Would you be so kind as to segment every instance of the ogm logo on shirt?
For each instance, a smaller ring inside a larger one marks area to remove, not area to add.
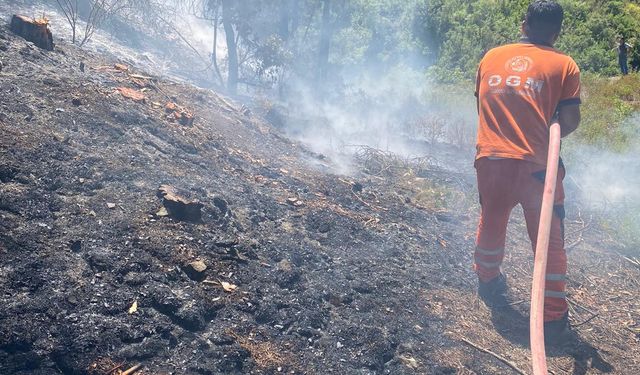
[[[533,61],[530,57],[526,56],[516,56],[507,61],[505,68],[506,70],[515,73],[525,73],[529,71],[533,66]]]

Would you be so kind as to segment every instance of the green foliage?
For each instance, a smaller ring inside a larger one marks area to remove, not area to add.
[[[494,47],[517,39],[521,19],[528,1],[480,0],[475,1],[449,0],[426,1],[421,17],[425,27],[425,32],[422,36],[422,42],[430,46],[430,50],[437,51],[433,57],[436,64],[429,74],[437,79],[451,80],[461,76],[472,78],[479,60],[485,52]]]
[[[425,0],[419,18],[423,31],[417,34],[418,39],[431,50],[430,56],[435,64],[431,69],[430,76],[440,81],[452,81],[462,78],[472,79],[481,56],[488,50],[496,46],[518,40],[520,36],[520,25],[530,0],[507,1],[503,0],[476,0],[472,1],[452,0]],[[634,2],[625,1],[569,0],[560,1],[566,12],[562,34],[555,47],[566,52],[574,58],[583,71],[611,75],[618,73],[616,53],[613,49],[618,35],[625,35],[631,44],[640,44],[640,6]]]
[[[420,2],[416,0],[400,1],[388,0],[356,0],[351,2],[346,12],[349,16],[344,25],[333,40],[335,48],[332,54],[332,62],[337,63],[344,63],[359,64],[367,63],[388,64],[398,62],[420,46],[414,43],[410,28],[413,22],[414,12]]]
[[[627,120],[632,114],[640,109],[640,91],[636,88],[640,87],[640,76],[633,74],[619,78],[607,78],[591,74],[583,74],[583,93],[584,103],[582,107],[582,119],[580,127],[576,134],[583,142],[605,148],[622,151],[627,148],[633,135],[628,125]]]

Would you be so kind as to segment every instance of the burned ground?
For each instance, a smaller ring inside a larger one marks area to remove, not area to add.
[[[330,173],[331,162],[291,140],[243,107],[211,91],[155,78],[151,72],[140,72],[60,42],[49,54],[0,27],[0,374],[105,373],[119,364],[112,374],[140,362],[146,374],[296,373],[313,374],[509,374],[515,370],[463,340],[497,353],[528,373],[527,315],[531,257],[522,221],[516,215],[510,227],[509,255],[505,266],[516,303],[495,312],[488,309],[475,297],[475,278],[470,268],[476,212],[472,173],[445,171],[426,164],[399,163],[373,151],[359,161],[359,170],[349,177]],[[585,229],[574,201],[567,226],[570,241],[583,238],[570,252],[570,289],[572,317],[580,339],[570,347],[550,351],[550,366],[555,374],[640,373],[638,338],[638,270],[621,255],[623,250],[594,225]],[[178,221],[163,213],[157,190],[163,183],[177,188],[186,198],[203,204],[199,222]],[[165,106],[170,101],[196,114],[193,127],[169,120]],[[144,102],[124,97],[116,88],[144,89]],[[196,276],[189,263],[203,261],[208,269]]]

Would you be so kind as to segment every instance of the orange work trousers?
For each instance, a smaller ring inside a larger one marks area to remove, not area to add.
[[[477,233],[474,268],[481,282],[487,282],[499,275],[504,255],[507,225],[512,209],[519,203],[523,208],[528,234],[535,252],[540,213],[544,187],[545,170],[543,166],[523,160],[511,159],[498,159],[480,158],[475,163],[481,207],[481,216]],[[544,322],[561,319],[568,309],[566,298],[566,282],[567,260],[564,244],[564,191],[562,181],[565,175],[564,165],[559,167],[550,237],[546,275],[544,314]]]

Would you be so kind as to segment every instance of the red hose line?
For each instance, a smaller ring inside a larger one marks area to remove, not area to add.
[[[549,241],[555,194],[559,161],[561,131],[559,123],[555,122],[550,126],[550,137],[543,197],[538,231],[537,236],[531,298],[530,331],[530,340],[532,355],[533,375],[548,375],[544,339],[544,303],[545,279]]]

